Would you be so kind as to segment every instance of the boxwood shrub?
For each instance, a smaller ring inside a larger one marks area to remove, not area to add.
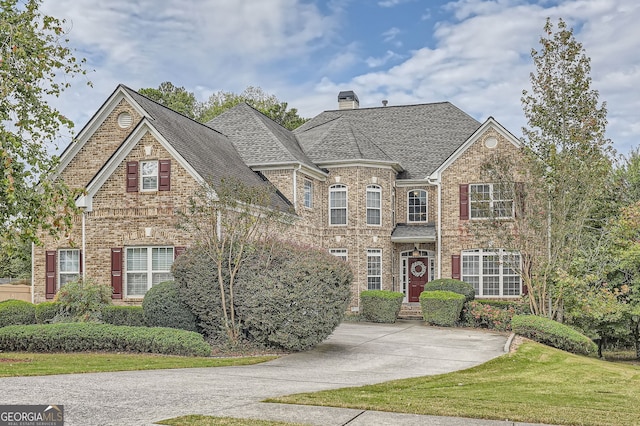
[[[544,317],[532,315],[515,315],[512,319],[511,323],[513,332],[520,335],[541,343],[569,352],[590,356],[597,356],[598,350],[597,345],[590,339],[578,331],[568,326]]]
[[[362,317],[367,321],[383,323],[395,323],[401,308],[404,293],[385,290],[368,290],[360,293],[360,304]]]
[[[170,328],[133,327],[94,323],[76,323],[39,324],[35,325],[14,325],[0,328],[0,351],[55,352],[97,351],[120,352],[155,353],[162,354],[188,356],[210,356],[212,347],[198,333]]]
[[[465,301],[465,296],[461,294],[449,291],[423,291],[419,298],[423,314],[424,320],[430,324],[442,326],[454,326],[456,322],[459,318]]]
[[[0,302],[0,327],[22,324],[33,324],[36,322],[35,309],[35,305],[29,302],[20,300],[11,299]]]
[[[47,323],[51,323],[62,311],[62,305],[58,302],[49,301],[51,302],[43,302],[36,305],[35,308],[36,323],[42,324]]]
[[[447,278],[442,278],[431,281],[425,284],[424,291],[448,291],[464,295],[465,297],[465,301],[469,301],[474,300],[475,296],[475,291],[472,285],[459,280]]]
[[[137,326],[146,326],[143,310],[142,306],[131,306],[109,305],[102,308],[102,319],[105,323],[114,325]]]
[[[147,291],[142,302],[142,307],[145,324],[150,327],[166,327],[198,332],[197,320],[196,316],[192,313],[188,305],[180,298],[177,287],[174,281],[166,281],[157,284]]]

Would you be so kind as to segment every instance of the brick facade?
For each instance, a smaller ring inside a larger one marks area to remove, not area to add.
[[[459,184],[482,182],[481,165],[497,153],[513,157],[518,156],[518,149],[508,134],[488,124],[455,160],[440,171],[440,185],[429,179],[402,180],[393,166],[381,163],[321,164],[323,173],[300,166],[269,167],[259,171],[294,205],[297,219],[285,236],[295,242],[314,246],[327,250],[343,248],[354,271],[351,308],[357,310],[360,292],[368,288],[367,265],[368,250],[382,250],[381,289],[403,291],[406,272],[403,262],[418,248],[421,257],[428,256],[434,265],[429,276],[451,277],[451,257],[465,249],[486,247],[491,239],[489,235],[479,238],[469,230],[466,221],[461,221],[459,213]],[[54,241],[51,237],[43,236],[44,246],[34,249],[33,282],[34,298],[37,303],[45,300],[46,252],[66,248],[83,248],[85,276],[99,282],[109,284],[111,279],[111,248],[159,246],[179,247],[191,245],[189,236],[176,228],[176,210],[185,207],[188,199],[198,186],[196,180],[151,132],[146,132],[95,193],[91,211],[84,213],[84,241],[82,216],[75,219],[74,228],[68,239]],[[119,101],[97,126],[59,176],[75,188],[84,188],[121,145],[141,118],[134,105],[130,105],[126,98]],[[414,190],[427,191],[427,222],[414,224],[434,226],[440,241],[392,242],[391,237],[397,224],[408,224],[408,193]],[[127,162],[171,159],[171,189],[167,191],[148,191],[127,192]],[[343,225],[330,225],[329,193],[332,185],[345,185],[347,192],[347,223]],[[378,188],[381,195],[381,225],[367,225],[367,190],[370,186]],[[125,130],[118,125],[118,117],[124,111],[132,116],[133,124]],[[305,181],[312,186],[312,206],[305,206]],[[115,303],[140,303],[141,298],[129,298],[125,296]],[[488,137],[499,141],[495,147],[489,148],[485,143]]]

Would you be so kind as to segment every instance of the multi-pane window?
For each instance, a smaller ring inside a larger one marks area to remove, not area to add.
[[[304,206],[308,208],[312,208],[313,206],[313,182],[309,180],[305,179],[304,182]]]
[[[427,192],[424,190],[412,190],[408,192],[408,222],[427,222],[428,218],[427,211]]]
[[[329,208],[330,210],[329,225],[347,225],[347,187],[344,185],[338,184],[330,187],[329,190]]]
[[[472,285],[477,296],[495,297],[510,296],[519,296],[521,293],[521,278],[518,272],[520,265],[521,258],[519,253],[502,249],[478,249],[474,250],[467,250],[462,252],[462,280]]]
[[[366,215],[367,225],[381,225],[381,188],[376,185],[368,185],[366,191]]]
[[[367,249],[367,286],[368,290],[381,290],[382,274],[382,249]]]
[[[58,280],[60,287],[69,282],[77,280],[80,276],[80,249],[62,249],[58,251],[58,273],[59,275]]]
[[[170,271],[174,257],[174,251],[173,247],[131,247],[126,249],[126,274],[127,296],[133,297],[142,296],[154,285],[164,281],[174,279]]]
[[[470,216],[472,219],[481,218],[512,218],[514,214],[513,203],[513,187],[509,184],[469,184]]]
[[[347,261],[347,249],[338,248],[336,249],[331,249],[329,250],[330,254],[331,254],[342,259],[342,260]]]
[[[141,175],[141,189],[144,191],[153,191],[158,190],[158,161],[140,161]]]

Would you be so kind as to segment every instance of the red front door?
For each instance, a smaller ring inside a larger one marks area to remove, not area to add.
[[[428,258],[423,257],[409,258],[407,275],[408,274],[409,289],[408,302],[419,302],[419,295],[423,292],[425,284],[428,280],[429,276],[429,263]]]

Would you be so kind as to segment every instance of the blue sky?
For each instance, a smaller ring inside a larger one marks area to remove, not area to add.
[[[202,101],[218,90],[240,92],[248,86],[259,86],[296,108],[306,118],[337,107],[337,93],[342,90],[356,90],[362,107],[379,106],[384,98],[392,105],[449,101],[482,122],[491,115],[518,137],[525,123],[520,100],[523,89],[530,89],[529,73],[533,71],[530,50],[537,47],[546,17],[566,20],[592,60],[592,87],[600,91],[600,100],[607,102],[609,123],[608,134],[617,150],[624,155],[640,143],[640,3],[635,0],[493,0],[426,1],[414,0],[133,0],[44,0],[43,12],[66,19],[70,42],[78,57],[86,57],[93,88],[87,88],[80,79],[53,104],[75,121],[79,131],[120,82],[134,88],[156,87],[165,80],[192,91]],[[61,148],[70,140],[63,138]]]

